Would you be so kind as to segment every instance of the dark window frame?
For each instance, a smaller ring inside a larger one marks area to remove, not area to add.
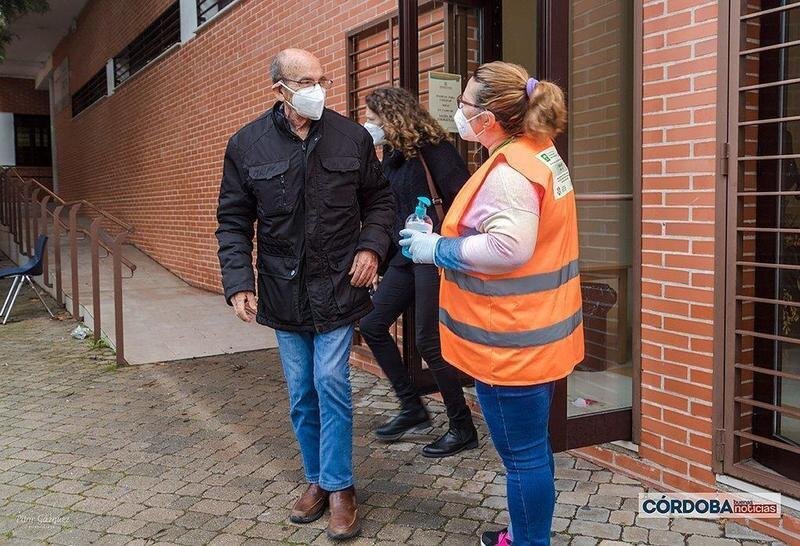
[[[776,426],[783,417],[795,417],[797,409],[781,401],[781,382],[800,380],[797,373],[785,369],[779,344],[799,345],[800,341],[796,328],[784,332],[782,311],[798,304],[781,291],[780,274],[796,270],[797,265],[790,262],[785,237],[796,235],[797,227],[784,224],[780,206],[786,201],[794,199],[799,189],[786,183],[784,168],[787,161],[800,161],[796,154],[786,153],[782,138],[775,140],[782,145],[775,149],[770,148],[775,137],[768,132],[771,125],[782,127],[793,117],[773,110],[781,98],[779,91],[792,83],[793,77],[775,70],[776,64],[772,56],[788,50],[793,45],[785,37],[764,47],[759,37],[773,39],[781,33],[761,32],[770,28],[767,18],[784,17],[790,10],[800,15],[800,4],[762,5],[760,10],[743,11],[741,3],[735,2],[720,9],[720,57],[729,59],[720,66],[719,88],[720,166],[717,176],[718,214],[727,221],[721,222],[716,252],[725,258],[724,267],[717,268],[717,293],[715,385],[715,470],[794,497],[800,497],[800,477],[796,465],[800,445],[782,436]],[[748,93],[757,93],[757,103],[748,100]],[[760,20],[755,30],[748,27]]]
[[[26,167],[52,167],[52,147],[50,128],[50,115],[38,115],[14,114],[14,135],[15,161],[16,165]],[[20,140],[23,135],[28,137],[28,144],[21,144]]]
[[[156,19],[113,58],[114,78],[115,87],[120,85],[142,70],[166,51],[175,45],[181,42],[180,2],[175,2],[165,10]]]
[[[101,69],[90,78],[82,87],[72,94],[71,100],[72,110],[72,117],[76,116],[84,110],[108,94],[106,69],[105,64]]]
[[[197,26],[199,27],[211,20],[218,14],[237,0],[196,0],[197,12]]]

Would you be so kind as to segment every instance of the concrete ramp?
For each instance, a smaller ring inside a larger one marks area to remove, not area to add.
[[[124,356],[130,364],[162,362],[277,347],[274,331],[255,322],[248,324],[237,319],[221,295],[190,286],[132,245],[124,245],[124,255],[137,266],[132,278],[123,278]],[[101,326],[104,338],[115,348],[112,258],[104,256],[101,250],[100,273]],[[87,325],[93,327],[92,305],[91,258],[89,241],[81,239],[78,245],[78,283],[80,311]],[[63,287],[67,300],[67,308],[71,309],[72,288],[71,284],[69,244],[66,236],[61,237]],[[0,227],[0,250],[18,264],[26,262],[27,258],[19,255],[6,227]],[[50,277],[54,287],[47,290],[55,295],[54,242],[52,236],[48,243]],[[131,275],[123,265],[123,277]]]

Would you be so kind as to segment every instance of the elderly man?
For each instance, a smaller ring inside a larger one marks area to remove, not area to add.
[[[329,538],[342,541],[360,532],[352,467],[352,408],[348,361],[355,322],[371,310],[369,287],[376,281],[378,265],[387,252],[394,219],[392,192],[383,176],[370,135],[362,126],[324,107],[326,91],[331,85],[318,59],[307,51],[288,49],[278,53],[271,65],[272,88],[278,100],[270,110],[238,131],[229,140],[225,155],[217,215],[219,226],[216,231],[225,297],[241,320],[257,322],[275,329],[289,394],[291,421],[300,447],[308,487],[291,510],[291,522],[308,523],[319,519],[330,505],[330,518],[327,531]],[[252,256],[253,224],[257,220],[257,239],[258,299],[256,299]]]

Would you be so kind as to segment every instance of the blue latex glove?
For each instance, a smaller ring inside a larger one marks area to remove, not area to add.
[[[405,229],[400,232],[401,239],[399,243],[401,247],[409,247],[410,254],[414,263],[434,264],[435,254],[437,243],[443,236],[433,233],[427,234],[415,230]]]

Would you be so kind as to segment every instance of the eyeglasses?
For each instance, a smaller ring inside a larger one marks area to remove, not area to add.
[[[301,89],[311,87],[317,84],[326,89],[330,89],[333,84],[333,80],[325,77],[316,80],[309,78],[304,78],[300,80],[294,80],[286,78],[282,78],[283,81],[290,82],[298,84],[300,90]]]
[[[459,109],[464,105],[465,105],[482,110],[486,110],[486,108],[482,106],[475,104],[474,104],[463,99],[463,95],[459,95],[456,100],[457,100],[457,105]]]

